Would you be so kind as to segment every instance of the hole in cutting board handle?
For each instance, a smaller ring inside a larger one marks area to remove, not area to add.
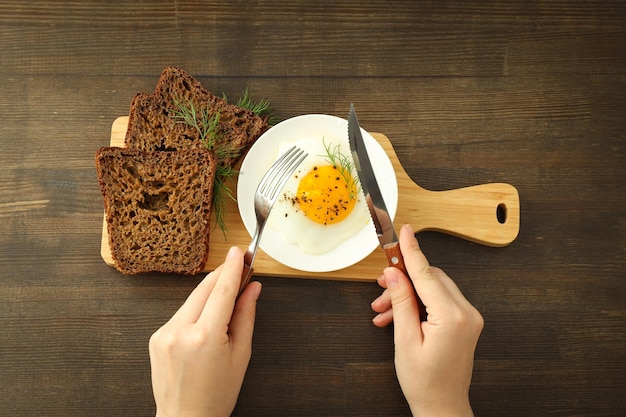
[[[502,224],[506,223],[507,219],[507,209],[506,204],[502,203],[501,203],[497,206],[496,211],[496,216],[499,223]]]

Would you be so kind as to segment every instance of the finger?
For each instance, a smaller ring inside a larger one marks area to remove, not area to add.
[[[385,278],[387,282],[387,287],[390,295],[393,313],[394,330],[394,339],[396,346],[406,346],[407,343],[417,343],[421,344],[423,337],[421,330],[420,320],[415,293],[411,281],[398,268],[388,267],[384,271]]]
[[[183,304],[171,318],[169,322],[174,322],[195,323],[200,316],[210,294],[221,271],[221,267],[219,267],[207,275],[190,294]]]
[[[197,322],[203,322],[210,329],[216,330],[227,329],[230,322],[241,282],[241,278],[243,267],[243,254],[238,247],[233,246],[230,249],[223,264],[218,278],[213,288]]]
[[[393,320],[393,309],[391,308],[387,310],[382,312],[375,316],[372,320],[373,324],[378,327],[384,327],[390,324]]]
[[[406,268],[414,285],[418,295],[423,302],[427,309],[435,307],[438,308],[447,306],[454,301],[449,292],[446,285],[441,282],[440,275],[444,272],[436,268],[431,267],[427,259],[421,250],[410,225],[404,225],[400,232],[400,245]]]
[[[387,288],[386,283],[386,279],[385,281],[384,275],[382,275],[378,277],[377,280],[378,285],[383,288]]]
[[[262,289],[261,283],[255,281],[248,284],[237,300],[231,321],[230,320],[229,331],[234,348],[240,352],[250,353],[256,314],[256,305]]]
[[[387,288],[380,296],[371,303],[371,307],[374,312],[380,313],[385,311],[391,308],[391,302],[390,293]]]

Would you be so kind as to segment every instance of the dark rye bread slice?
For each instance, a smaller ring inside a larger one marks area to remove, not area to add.
[[[125,274],[135,274],[147,272],[160,272],[194,274],[202,271],[207,260],[209,247],[210,217],[214,180],[217,164],[214,153],[205,149],[189,149],[173,152],[154,151],[147,152],[116,147],[103,147],[96,152],[96,165],[98,178],[104,201],[111,253],[118,270]]]
[[[219,162],[225,166],[234,166],[248,147],[268,128],[268,118],[259,116],[249,110],[241,108],[214,95],[203,87],[200,82],[184,70],[174,67],[168,67],[162,73],[152,94],[142,93],[136,94],[131,103],[128,128],[125,138],[125,147],[146,150],[178,150],[194,147],[202,147],[200,135],[196,129],[181,121],[174,118],[175,102],[186,103],[192,101],[196,109],[208,108],[210,116],[219,112],[219,138],[217,148],[224,144],[242,150],[237,157],[224,159]]]

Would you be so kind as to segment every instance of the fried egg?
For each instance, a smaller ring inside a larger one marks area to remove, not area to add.
[[[268,226],[278,231],[287,242],[297,246],[302,253],[313,255],[328,253],[343,242],[356,234],[371,222],[370,216],[354,169],[347,139],[320,137],[310,137],[298,141],[281,144],[278,148],[279,156],[294,144],[309,154],[287,182],[273,208],[268,219]]]

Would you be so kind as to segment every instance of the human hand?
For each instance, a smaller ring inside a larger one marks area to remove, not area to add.
[[[229,416],[234,409],[251,355],[251,347],[257,300],[262,287],[259,282],[251,282],[237,299],[243,266],[243,256],[241,250],[233,246],[228,253],[225,262],[202,281],[168,322],[155,332],[150,339],[149,348],[151,363],[153,391],[156,403],[157,417],[201,417]]]
[[[431,416],[474,416],[469,401],[469,388],[471,381],[475,348],[484,323],[481,315],[465,298],[451,279],[440,269],[430,266],[421,250],[410,226],[401,228],[399,241],[405,264],[411,280],[396,268],[386,268],[377,282],[386,290],[372,304],[373,310],[379,313],[372,321],[378,328],[394,322],[395,365],[397,376],[403,393],[409,404],[413,415],[422,417]],[[420,322],[415,291],[424,303],[428,314],[427,321]]]

